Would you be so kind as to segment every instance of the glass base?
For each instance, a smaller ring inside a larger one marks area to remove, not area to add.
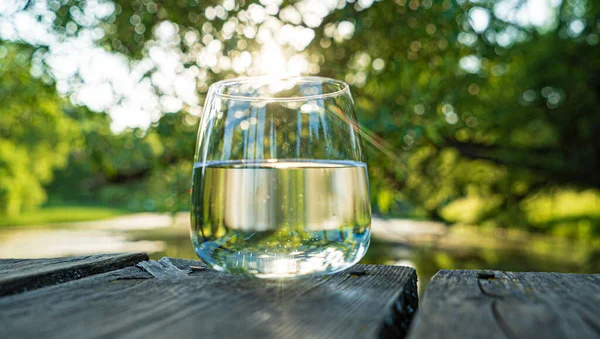
[[[229,273],[251,276],[266,279],[287,279],[308,276],[315,276],[332,274],[348,268],[360,261],[366,252],[369,245],[369,237],[367,236],[364,241],[350,245],[349,244],[312,248],[307,250],[297,249],[283,253],[262,249],[243,249],[235,252],[227,251],[219,251],[212,242],[206,242],[195,246],[196,253],[204,263],[216,270]]]

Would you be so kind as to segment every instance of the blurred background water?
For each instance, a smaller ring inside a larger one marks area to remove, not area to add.
[[[409,266],[417,269],[421,294],[433,274],[442,269],[491,269],[521,271],[543,271],[583,273],[600,271],[600,253],[597,247],[574,242],[567,239],[503,229],[482,230],[471,227],[458,226],[449,228],[442,223],[401,219],[388,219],[374,218],[373,223],[373,238],[368,252],[360,263]],[[173,215],[150,213],[142,213],[98,221],[43,225],[32,227],[9,227],[0,229],[0,258],[36,258],[118,252],[147,252],[151,258],[157,260],[165,256],[181,258],[197,259],[189,237],[189,216],[186,212]]]
[[[443,0],[347,1],[341,0],[179,1],[127,0],[13,0],[0,2],[0,257],[35,257],[123,251],[148,251],[156,258],[162,256],[194,257],[189,240],[187,215],[192,164],[198,122],[209,85],[221,79],[249,75],[322,75],[349,82],[366,143],[374,215],[374,242],[364,262],[417,266],[422,282],[440,268],[492,268],[523,271],[599,272],[600,250],[600,155],[600,5],[590,0]]]

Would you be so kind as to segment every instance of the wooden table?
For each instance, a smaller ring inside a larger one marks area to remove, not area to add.
[[[545,339],[560,338],[600,338],[600,274],[519,273],[513,272],[464,270],[455,271],[442,270],[433,277],[420,303],[420,311],[413,322],[409,339],[426,338],[541,338]]]
[[[411,268],[388,266],[357,265],[344,272],[327,277],[283,282],[252,279],[216,272],[207,268],[199,261],[163,258],[159,261],[148,262],[145,254],[80,257],[68,259],[16,260],[0,261],[0,317],[0,338],[267,338],[345,338],[402,337],[406,332],[418,301],[415,270]]]
[[[600,338],[600,274],[586,275],[543,273],[516,273],[493,271],[440,271],[431,281],[417,313],[416,273],[412,268],[388,266],[357,265],[346,271],[328,277],[285,281],[265,281],[224,274],[207,269],[200,261],[167,258],[149,262],[146,254],[138,253],[51,259],[19,260],[0,260],[0,338],[310,338],[538,338]]]

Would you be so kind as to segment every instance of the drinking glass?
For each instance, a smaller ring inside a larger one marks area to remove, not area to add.
[[[369,245],[371,217],[367,169],[351,95],[347,83],[322,77],[293,77],[278,79],[258,77],[224,80],[210,86],[200,122],[193,173],[191,199],[191,238],[197,255],[207,264],[217,270],[245,274],[262,278],[283,278],[334,273],[353,265],[363,257]]]

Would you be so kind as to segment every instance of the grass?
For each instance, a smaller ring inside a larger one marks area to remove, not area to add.
[[[129,213],[127,210],[102,206],[51,206],[49,207],[43,207],[37,210],[23,213],[22,215],[8,217],[6,216],[0,217],[0,226],[13,226],[42,225],[47,224],[97,220],[109,218]]]

